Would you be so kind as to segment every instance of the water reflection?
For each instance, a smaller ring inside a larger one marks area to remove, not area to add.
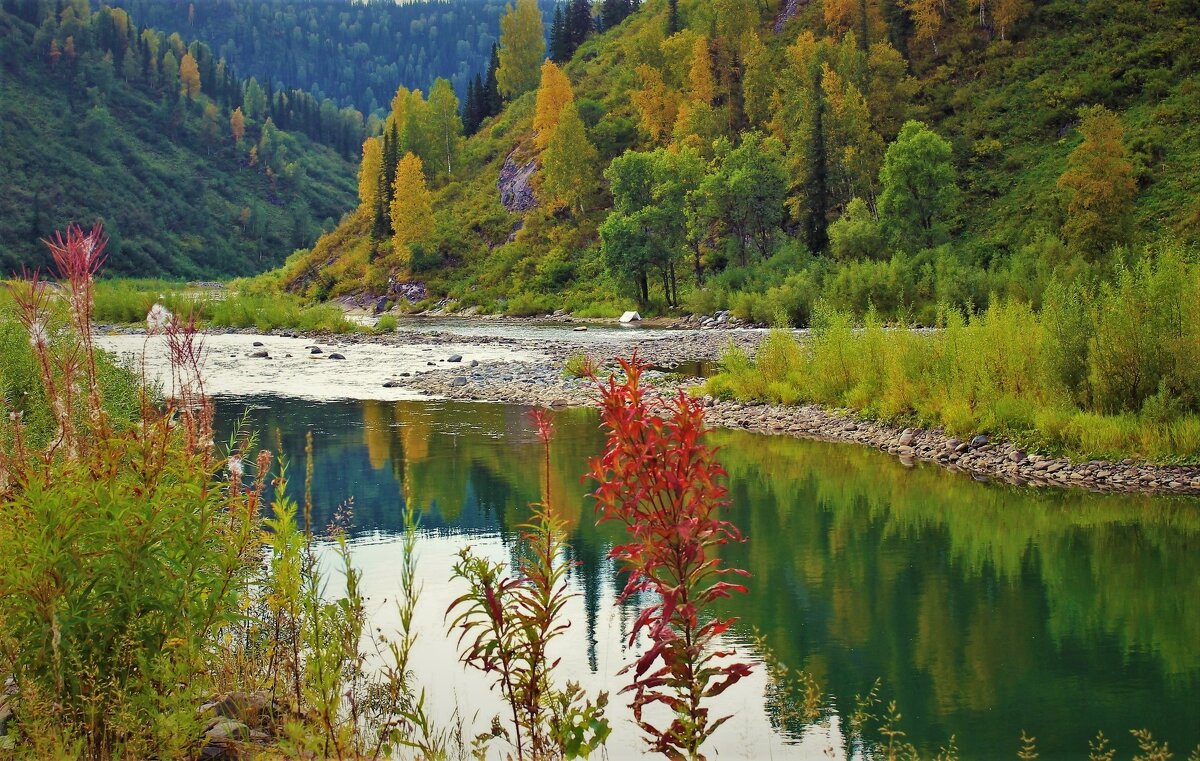
[[[1200,744],[1200,508],[1195,501],[1028,490],[980,484],[927,466],[911,469],[868,449],[724,431],[713,434],[730,475],[734,518],[750,541],[728,549],[728,561],[752,571],[751,594],[726,610],[765,634],[784,662],[813,672],[827,689],[829,718],[817,731],[819,746],[840,742],[836,721],[879,676],[900,707],[910,742],[933,750],[954,734],[965,758],[1014,757],[1021,729],[1038,737],[1043,758],[1086,756],[1087,741],[1101,728],[1124,751],[1133,749],[1126,730],[1146,726],[1179,750]],[[356,536],[385,547],[400,530],[404,503],[415,501],[431,538],[461,544],[464,537],[498,537],[497,553],[507,549],[545,477],[539,444],[522,407],[441,402],[355,402],[316,404],[277,399],[221,400],[221,418],[230,421],[250,403],[250,419],[265,445],[299,456],[307,430],[314,433],[317,519],[324,522],[346,497],[353,495]],[[558,413],[550,467],[551,507],[570,524],[586,655],[579,665],[610,687],[609,663],[628,622],[612,602],[617,581],[604,555],[620,533],[595,526],[580,475],[601,444],[594,412],[571,410]],[[766,745],[730,738],[741,750],[814,740],[814,731],[775,720],[773,739]],[[387,560],[367,571],[388,575]]]

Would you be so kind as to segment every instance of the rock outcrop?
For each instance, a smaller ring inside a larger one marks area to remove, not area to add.
[[[523,164],[518,164],[515,157],[517,150],[513,150],[507,157],[501,169],[497,185],[500,192],[502,205],[510,212],[515,213],[525,212],[538,206],[531,181],[538,168],[538,163],[535,159]]]
[[[796,16],[801,10],[809,5],[811,0],[787,0],[776,19],[774,30],[776,33],[780,33],[787,22]]]

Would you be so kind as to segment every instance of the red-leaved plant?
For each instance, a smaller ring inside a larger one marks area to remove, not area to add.
[[[643,631],[650,639],[649,649],[623,671],[633,673],[633,681],[622,691],[634,693],[632,707],[636,723],[646,734],[653,750],[675,759],[699,759],[701,746],[729,716],[713,719],[704,703],[750,674],[750,665],[733,659],[735,652],[717,649],[717,640],[736,620],[704,615],[716,600],[747,591],[744,585],[726,580],[728,576],[749,577],[745,570],[722,567],[718,552],[724,543],[745,541],[736,526],[719,516],[727,504],[724,469],[716,462],[716,448],[705,443],[704,406],[681,392],[673,399],[648,398],[639,381],[645,367],[635,356],[619,362],[626,376],[622,383],[610,375],[606,383],[599,383],[602,423],[608,437],[605,452],[591,462],[591,476],[600,484],[594,493],[600,520],[624,523],[631,541],[613,548],[609,556],[622,562],[631,574],[620,599],[651,593],[658,599],[641,611],[630,634],[631,646]],[[662,728],[643,712],[655,703],[669,708],[674,719]]]

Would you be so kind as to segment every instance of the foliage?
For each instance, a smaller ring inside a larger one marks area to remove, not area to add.
[[[807,401],[852,409],[893,422],[916,419],[961,436],[991,430],[1048,451],[1090,457],[1196,461],[1200,453],[1190,432],[1200,411],[1194,351],[1200,336],[1200,322],[1196,310],[1197,267],[1169,249],[1148,255],[1111,282],[1092,289],[1055,287],[1040,315],[1019,301],[995,301],[985,310],[965,315],[953,309],[942,311],[936,333],[917,332],[897,323],[886,329],[872,309],[859,327],[850,313],[823,308],[816,312],[811,336],[799,343],[788,333],[776,332],[763,344],[753,365],[742,355],[729,355],[724,372],[708,382],[710,393],[787,403]]]
[[[1101,105],[1080,110],[1081,123],[1079,129],[1085,140],[1068,156],[1067,171],[1058,179],[1058,186],[1068,192],[1067,216],[1063,231],[1067,240],[1080,251],[1095,255],[1103,252],[1105,247],[1125,241],[1137,191],[1133,165],[1127,158],[1123,143],[1124,131],[1117,116]]]
[[[532,416],[543,444],[545,479],[542,489],[542,502],[535,506],[532,521],[523,527],[524,553],[514,577],[505,577],[503,564],[493,564],[464,548],[455,567],[455,577],[468,583],[470,591],[453,601],[447,611],[451,632],[458,630],[463,663],[495,676],[495,683],[511,713],[507,735],[518,759],[585,758],[603,745],[611,729],[604,715],[608,695],[602,692],[593,703],[576,684],[557,688],[551,679],[556,662],[548,653],[549,645],[568,628],[562,612],[570,597],[566,589],[565,522],[551,511],[550,464],[551,417],[541,410]]]
[[[578,353],[568,357],[564,363],[563,372],[564,377],[573,378],[593,378],[599,370],[599,363],[589,355],[582,353]]]
[[[881,193],[879,203],[880,217],[892,243],[902,250],[911,251],[934,247],[948,240],[957,199],[957,188],[951,157],[951,145],[919,122],[911,121],[905,124],[896,140],[887,150],[880,175]]]
[[[560,205],[577,214],[582,214],[596,191],[596,166],[598,159],[596,150],[588,138],[575,102],[568,102],[562,109],[542,157],[543,164],[542,187],[544,201],[553,205]]]
[[[242,84],[198,43],[187,47],[148,27],[139,33],[121,9],[75,12],[70,24],[59,24],[47,5],[6,2],[0,6],[0,36],[8,56],[0,60],[0,114],[6,158],[0,162],[0,183],[13,190],[0,198],[0,271],[49,264],[39,240],[57,225],[103,220],[109,235],[110,272],[127,275],[205,278],[255,273],[277,265],[295,248],[309,245],[353,204],[352,166],[346,159],[363,139],[358,131],[338,150],[318,144],[335,132],[332,122],[316,130],[317,138],[278,129],[262,117],[243,120],[241,142],[226,138],[224,125],[242,99]],[[190,98],[180,95],[181,83],[162,64],[169,57],[196,62],[201,89]],[[45,51],[70,35],[74,40],[74,59],[54,61]]]
[[[643,607],[630,632],[630,647],[643,632],[649,637],[650,647],[622,671],[633,679],[623,692],[633,692],[634,719],[646,735],[652,750],[672,757],[701,758],[701,746],[728,717],[711,718],[705,701],[720,694],[750,673],[748,664],[728,660],[734,653],[720,649],[719,638],[735,621],[706,615],[716,601],[747,591],[742,584],[724,580],[728,575],[749,576],[744,570],[722,566],[718,551],[725,543],[743,541],[736,526],[720,517],[727,491],[720,482],[726,474],[715,459],[715,449],[704,441],[703,405],[681,394],[673,400],[656,402],[646,397],[639,380],[644,368],[635,357],[620,362],[626,379],[619,384],[614,376],[600,385],[602,422],[608,439],[604,453],[591,462],[591,476],[600,484],[594,493],[600,521],[624,524],[630,542],[613,547],[609,556],[621,561],[630,575],[621,594],[622,601],[652,592],[656,601]],[[668,727],[656,726],[644,711],[657,704],[669,709],[673,717]]]
[[[516,0],[516,5],[509,3],[500,21],[499,62],[497,77],[500,93],[507,97],[514,97],[536,88],[538,83],[539,70],[545,57],[545,38],[542,17],[536,0]]]

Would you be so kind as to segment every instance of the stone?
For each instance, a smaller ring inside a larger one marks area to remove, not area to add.
[[[588,327],[586,326],[580,326],[573,328],[574,332],[584,332],[588,331]]]
[[[1025,453],[1019,450],[1015,450],[1007,456],[1009,460],[1014,463],[1019,463],[1023,462],[1026,458]]]
[[[989,440],[988,436],[981,434],[976,436],[971,440],[970,445],[971,448],[979,448],[988,444]]]
[[[471,368],[475,368],[480,366],[480,362],[477,360],[472,360],[469,365]]]
[[[550,402],[549,406],[553,408],[564,408],[569,406],[569,402],[565,399],[560,398],[556,398]]]
[[[254,347],[263,347],[264,343],[260,341],[256,341],[251,345]]]
[[[961,455],[966,452],[970,449],[970,445],[966,443],[961,443],[955,447],[954,452]]]
[[[249,355],[250,358],[256,358],[269,359],[269,353],[265,350],[258,350],[260,351],[251,352]]]
[[[389,380],[383,383],[383,388],[395,388],[402,387],[403,383],[399,381],[395,380]]]
[[[246,724],[224,716],[217,716],[209,725],[205,732],[205,738],[209,743],[222,744],[250,741],[251,736],[251,730]]]
[[[450,363],[458,363],[462,361],[462,356],[458,354],[453,354],[448,357],[446,361]]]
[[[900,437],[898,442],[901,447],[907,447],[911,445],[915,438],[912,432],[906,430]]]
[[[344,360],[347,358],[339,353],[335,352],[328,355],[328,359],[333,360]]]
[[[468,383],[468,379],[464,377],[456,377],[450,381],[450,387],[465,387]]]
[[[310,355],[319,355],[323,353],[323,351],[320,347],[314,346],[310,349]]]

